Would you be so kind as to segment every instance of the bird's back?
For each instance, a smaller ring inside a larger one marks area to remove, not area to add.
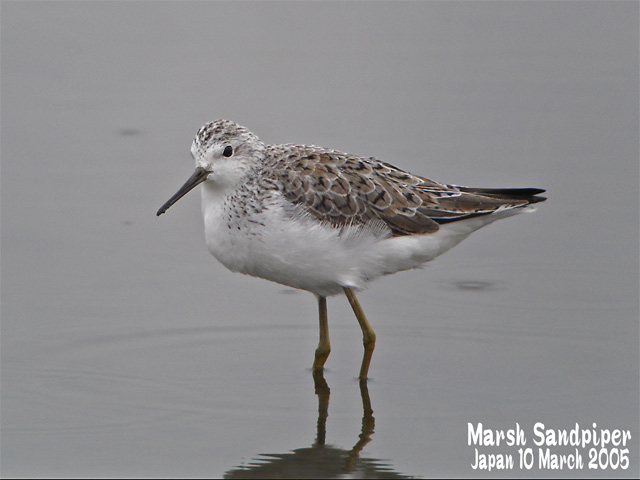
[[[512,189],[495,189],[463,187],[442,184],[408,172],[374,158],[359,157],[314,146],[286,145],[275,145],[268,148],[267,175],[273,179],[284,196],[294,204],[303,206],[313,217],[338,227],[347,224],[365,224],[372,221],[382,221],[389,228],[391,235],[398,236],[435,233],[440,229],[440,225],[521,208],[546,199],[539,196],[544,190],[532,188]]]

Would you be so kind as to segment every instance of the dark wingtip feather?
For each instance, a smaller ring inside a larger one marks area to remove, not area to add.
[[[482,188],[460,187],[456,187],[460,190],[464,192],[497,198],[514,199],[520,199],[529,201],[529,203],[538,203],[546,200],[546,197],[537,196],[545,191],[544,189],[534,188],[510,188],[502,189]]]
[[[547,197],[537,196],[533,196],[531,197],[527,197],[530,203],[535,203],[542,202],[547,200]],[[544,191],[543,189],[542,191]]]

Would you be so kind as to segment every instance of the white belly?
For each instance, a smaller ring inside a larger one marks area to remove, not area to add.
[[[204,213],[206,242],[209,250],[218,260],[230,270],[269,280],[296,288],[307,290],[322,296],[333,295],[342,292],[343,285],[362,289],[367,281],[383,274],[379,256],[375,255],[376,247],[384,238],[362,228],[353,228],[342,233],[307,216],[289,217],[282,209],[275,206],[265,211],[258,217],[230,218],[224,208],[211,208],[210,204]]]

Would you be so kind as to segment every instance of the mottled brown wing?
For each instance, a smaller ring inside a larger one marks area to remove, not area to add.
[[[506,199],[501,197],[492,190],[493,194],[484,194],[468,189],[438,183],[406,172],[396,167],[373,158],[358,157],[335,151],[312,146],[288,145],[275,145],[270,147],[271,163],[266,166],[273,180],[288,200],[296,204],[304,205],[307,211],[316,217],[337,226],[348,224],[364,224],[371,221],[382,221],[390,228],[393,235],[426,234],[437,231],[440,224],[478,215],[490,213],[501,207],[513,207],[528,204],[527,200],[515,195]]]

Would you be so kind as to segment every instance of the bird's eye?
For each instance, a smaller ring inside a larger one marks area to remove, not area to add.
[[[226,146],[223,152],[223,156],[228,157],[232,156],[233,152],[233,148],[230,146]]]

